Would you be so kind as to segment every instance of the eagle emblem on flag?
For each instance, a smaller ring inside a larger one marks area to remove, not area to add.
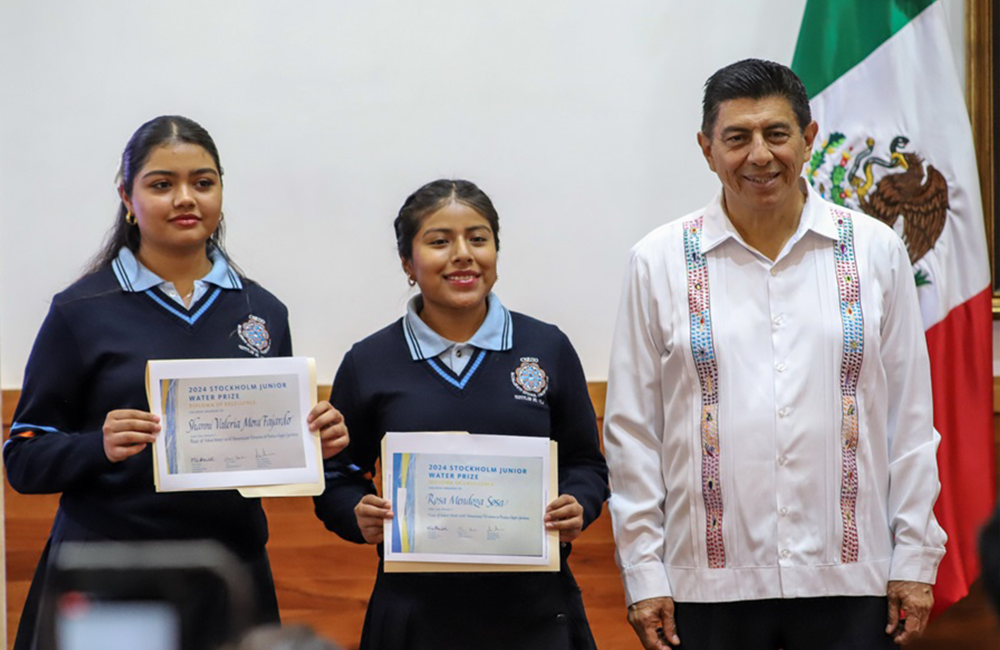
[[[910,142],[906,136],[900,135],[893,138],[884,154],[876,153],[878,147],[875,137],[866,137],[863,149],[854,146],[843,133],[835,132],[830,134],[812,154],[807,171],[807,178],[823,198],[839,205],[863,212],[885,223],[900,235],[906,245],[911,264],[915,264],[931,250],[943,232],[949,207],[949,189],[946,179],[933,165],[927,164],[921,155],[904,150]],[[917,270],[915,278],[918,285],[932,283],[925,272]]]

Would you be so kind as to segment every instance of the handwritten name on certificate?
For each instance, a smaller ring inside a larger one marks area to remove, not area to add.
[[[544,510],[549,500],[550,470],[550,443],[549,439],[509,436],[410,433],[388,433],[383,470],[395,517],[388,522],[386,560],[395,561],[538,565],[549,563],[549,547],[543,522]]]
[[[161,417],[161,433],[154,447],[158,490],[167,491],[310,483],[315,482],[320,466],[315,435],[308,431],[305,419],[315,399],[310,360],[299,358],[235,359],[149,362],[148,387],[152,411]]]

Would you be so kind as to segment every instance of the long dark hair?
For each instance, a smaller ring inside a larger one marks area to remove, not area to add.
[[[186,117],[173,115],[156,117],[139,127],[131,137],[122,154],[121,163],[116,181],[123,189],[125,194],[131,198],[136,174],[142,169],[154,149],[165,144],[184,143],[200,146],[211,156],[219,172],[221,185],[223,172],[217,148],[210,134],[196,122]],[[141,243],[141,234],[138,227],[127,222],[128,209],[123,200],[119,206],[114,222],[99,253],[91,260],[86,269],[86,273],[95,272],[112,262],[123,247],[137,254]],[[206,243],[206,253],[214,248],[226,257],[234,271],[243,277],[243,273],[226,252],[224,244],[224,220],[220,220],[217,228]]]
[[[489,197],[474,183],[470,181],[457,179],[453,180],[439,179],[426,184],[417,190],[406,199],[394,222],[398,254],[403,260],[412,261],[413,239],[419,231],[423,219],[452,201],[465,205],[474,210],[487,220],[492,230],[497,252],[500,246],[499,233],[499,217]]]

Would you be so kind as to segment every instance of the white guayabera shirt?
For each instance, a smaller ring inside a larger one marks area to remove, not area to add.
[[[929,365],[912,269],[901,239],[881,222],[823,201],[810,187],[798,229],[773,263],[744,243],[721,207],[721,195],[704,209],[655,230],[632,248],[612,351],[604,433],[613,493],[609,503],[628,604],[660,595],[691,602],[848,595],[885,595],[888,580],[934,581],[946,538],[932,511],[939,488],[935,455],[939,437],[933,428]]]

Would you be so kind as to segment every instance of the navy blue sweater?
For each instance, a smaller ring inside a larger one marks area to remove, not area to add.
[[[188,311],[157,290],[126,292],[108,267],[78,281],[54,298],[28,360],[21,397],[3,454],[8,480],[21,493],[62,493],[60,509],[77,523],[103,537],[121,540],[208,538],[218,540],[245,558],[261,553],[267,538],[266,520],[258,499],[245,499],[232,490],[185,493],[156,493],[154,489],[151,447],[121,463],[111,463],[104,454],[102,426],[109,411],[129,408],[149,411],[144,384],[145,365],[148,359],[288,356],[292,352],[285,305],[257,284],[244,279],[242,290],[213,287]],[[270,340],[259,337],[248,343],[237,330],[253,316],[262,319]]]
[[[328,528],[348,540],[363,542],[352,510],[364,494],[374,492],[374,486],[364,475],[372,471],[380,452],[381,439],[387,431],[467,431],[475,433],[548,437],[558,442],[559,492],[571,494],[583,505],[585,526],[598,517],[607,494],[607,469],[599,448],[596,420],[580,361],[566,336],[558,328],[513,311],[513,348],[507,351],[478,351],[460,376],[453,373],[443,364],[412,360],[406,344],[401,319],[358,343],[347,353],[335,378],[330,400],[344,415],[352,439],[346,451],[327,462],[327,491],[316,499],[317,514]],[[546,373],[547,385],[518,386],[514,372],[534,364]]]
[[[357,343],[346,355],[334,381],[330,401],[343,412],[352,439],[346,451],[326,462],[326,492],[315,499],[316,511],[327,527],[348,540],[363,542],[353,508],[364,495],[375,491],[368,477],[379,455],[381,439],[387,431],[467,431],[473,433],[548,437],[558,442],[559,493],[573,495],[584,508],[584,526],[598,517],[608,492],[606,463],[600,452],[596,420],[580,362],[567,337],[555,327],[513,312],[513,343],[510,351],[476,351],[460,375],[435,360],[414,362],[406,344],[401,320]],[[463,648],[538,650],[593,650],[595,644],[589,631],[580,592],[565,561],[566,547],[560,573],[385,574],[380,568],[369,604],[361,640],[361,650],[387,650],[397,648],[448,650]]]

